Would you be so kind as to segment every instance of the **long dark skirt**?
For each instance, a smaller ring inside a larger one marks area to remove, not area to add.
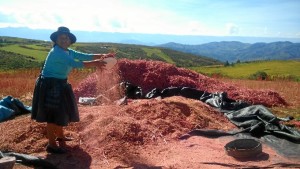
[[[52,123],[56,124],[60,126],[67,126],[69,122],[79,122],[79,116],[77,104],[74,95],[71,84],[68,83],[66,79],[49,78],[39,77],[36,81],[33,97],[32,104],[32,111],[31,118],[39,122],[45,122]]]

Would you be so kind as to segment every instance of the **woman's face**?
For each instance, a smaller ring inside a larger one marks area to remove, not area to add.
[[[67,50],[70,45],[71,45],[71,41],[68,35],[64,34],[62,34],[58,35],[58,37],[56,43],[58,45],[62,48],[66,50]]]

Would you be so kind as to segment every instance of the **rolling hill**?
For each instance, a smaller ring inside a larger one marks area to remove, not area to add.
[[[153,60],[157,60],[173,64],[179,67],[190,67],[222,64],[220,61],[202,56],[198,56],[164,48],[144,46],[140,45],[125,44],[109,43],[76,43],[70,47],[81,52],[92,53],[105,53],[113,51],[117,53],[117,58],[140,59]],[[49,50],[51,49],[52,43],[48,41],[44,41],[27,39],[22,38],[8,37],[0,36],[0,70],[14,69],[19,68],[40,67],[46,57]]]

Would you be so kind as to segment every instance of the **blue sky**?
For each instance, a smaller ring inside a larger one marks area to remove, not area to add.
[[[47,29],[56,30],[58,26],[66,26],[73,30],[78,30],[108,32],[121,32],[163,34],[190,35],[234,36],[271,37],[300,38],[300,0],[0,0],[0,27],[27,27],[35,29]]]

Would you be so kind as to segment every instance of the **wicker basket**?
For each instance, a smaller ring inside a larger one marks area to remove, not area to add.
[[[253,139],[236,139],[226,144],[224,147],[227,154],[227,155],[232,156],[236,158],[246,158],[255,157],[261,153],[262,153],[262,146],[260,142]]]

